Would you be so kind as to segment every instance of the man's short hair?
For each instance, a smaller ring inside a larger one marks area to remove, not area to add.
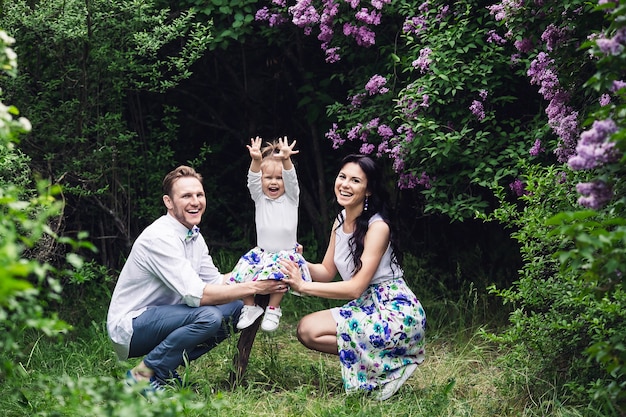
[[[202,176],[189,166],[181,165],[176,168],[168,173],[163,180],[162,186],[164,194],[170,196],[170,195],[174,182],[180,178],[185,177],[192,177],[198,179],[202,184]]]

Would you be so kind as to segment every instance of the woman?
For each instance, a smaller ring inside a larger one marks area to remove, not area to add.
[[[296,263],[284,261],[283,266],[288,278],[284,280],[297,293],[333,299],[353,299],[343,306],[313,313],[302,318],[297,329],[298,338],[307,348],[339,356],[342,367],[342,376],[346,392],[377,389],[377,399],[386,400],[394,394],[424,360],[424,330],[426,322],[424,310],[415,295],[404,282],[389,218],[388,195],[384,189],[380,170],[372,158],[362,155],[349,155],[344,160],[335,181],[334,189],[337,201],[343,208],[333,226],[328,248],[321,264],[308,264],[313,282],[305,282],[300,277]],[[338,272],[343,281],[332,282]]]

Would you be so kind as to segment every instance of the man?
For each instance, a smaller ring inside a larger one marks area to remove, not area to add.
[[[194,169],[186,166],[180,166],[167,174],[163,181],[163,199],[167,212],[144,230],[136,240],[118,279],[109,308],[107,320],[108,333],[120,360],[144,356],[143,360],[126,374],[130,382],[146,381],[154,391],[163,390],[168,381],[179,378],[176,369],[186,360],[194,360],[206,353],[230,335],[232,326],[236,325],[243,304],[240,298],[256,294],[267,294],[286,291],[287,287],[279,281],[264,281],[243,283],[238,285],[224,285],[224,277],[214,265],[204,238],[199,233],[198,225],[207,205],[201,177]]]

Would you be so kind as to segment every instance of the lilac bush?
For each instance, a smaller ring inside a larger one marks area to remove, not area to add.
[[[564,4],[545,0],[523,3],[533,7],[509,7],[511,2],[503,2],[491,9],[494,16],[503,22],[503,30],[516,38],[516,64],[527,66],[527,75],[544,101],[549,134],[535,134],[536,141],[530,152],[538,163],[526,166],[523,174],[528,192],[522,196],[526,209],[520,213],[515,205],[503,210],[501,218],[520,229],[513,235],[520,241],[526,262],[519,281],[512,289],[497,291],[505,300],[516,302],[519,307],[511,317],[513,325],[502,335],[514,350],[530,357],[524,364],[544,378],[549,374],[576,401],[585,401],[580,396],[586,394],[603,415],[622,415],[625,409],[625,386],[626,355],[621,347],[626,343],[623,312],[626,301],[622,287],[626,270],[626,215],[624,211],[624,140],[625,136],[623,75],[624,61],[624,1],[600,1],[595,5],[580,0]],[[553,152],[556,161],[546,161],[541,149]],[[558,182],[552,179],[556,166]]]
[[[276,2],[256,18],[274,24],[277,15],[301,28],[306,36],[316,36],[329,64],[347,61],[359,69],[348,78],[352,87],[346,99],[327,108],[333,124],[326,134],[334,149],[359,151],[389,160],[400,189],[417,189],[425,198],[425,212],[444,214],[454,220],[477,216],[500,221],[516,230],[512,235],[519,240],[526,263],[517,286],[500,292],[504,299],[522,307],[512,316],[513,327],[501,338],[530,356],[531,364],[543,378],[558,380],[564,388],[562,369],[568,369],[570,394],[584,392],[616,409],[625,383],[606,369],[584,365],[583,351],[598,358],[615,356],[611,349],[623,340],[608,342],[620,319],[594,300],[594,289],[611,290],[624,278],[624,186],[625,112],[626,4],[625,0],[573,1],[540,0],[462,1],[427,0],[420,2],[302,0],[290,5]],[[551,232],[545,221],[560,212],[569,213],[567,222]],[[586,221],[592,214],[576,211],[585,208],[597,211],[598,221]],[[557,268],[553,255],[564,261],[561,269]],[[585,328],[579,325],[581,316],[589,319]],[[537,383],[532,389],[551,388]]]

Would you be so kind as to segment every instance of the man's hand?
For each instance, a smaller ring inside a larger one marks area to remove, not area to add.
[[[284,293],[288,291],[289,287],[283,281],[277,280],[267,279],[269,280],[253,281],[257,286],[256,294],[267,295],[265,294],[280,293]]]

